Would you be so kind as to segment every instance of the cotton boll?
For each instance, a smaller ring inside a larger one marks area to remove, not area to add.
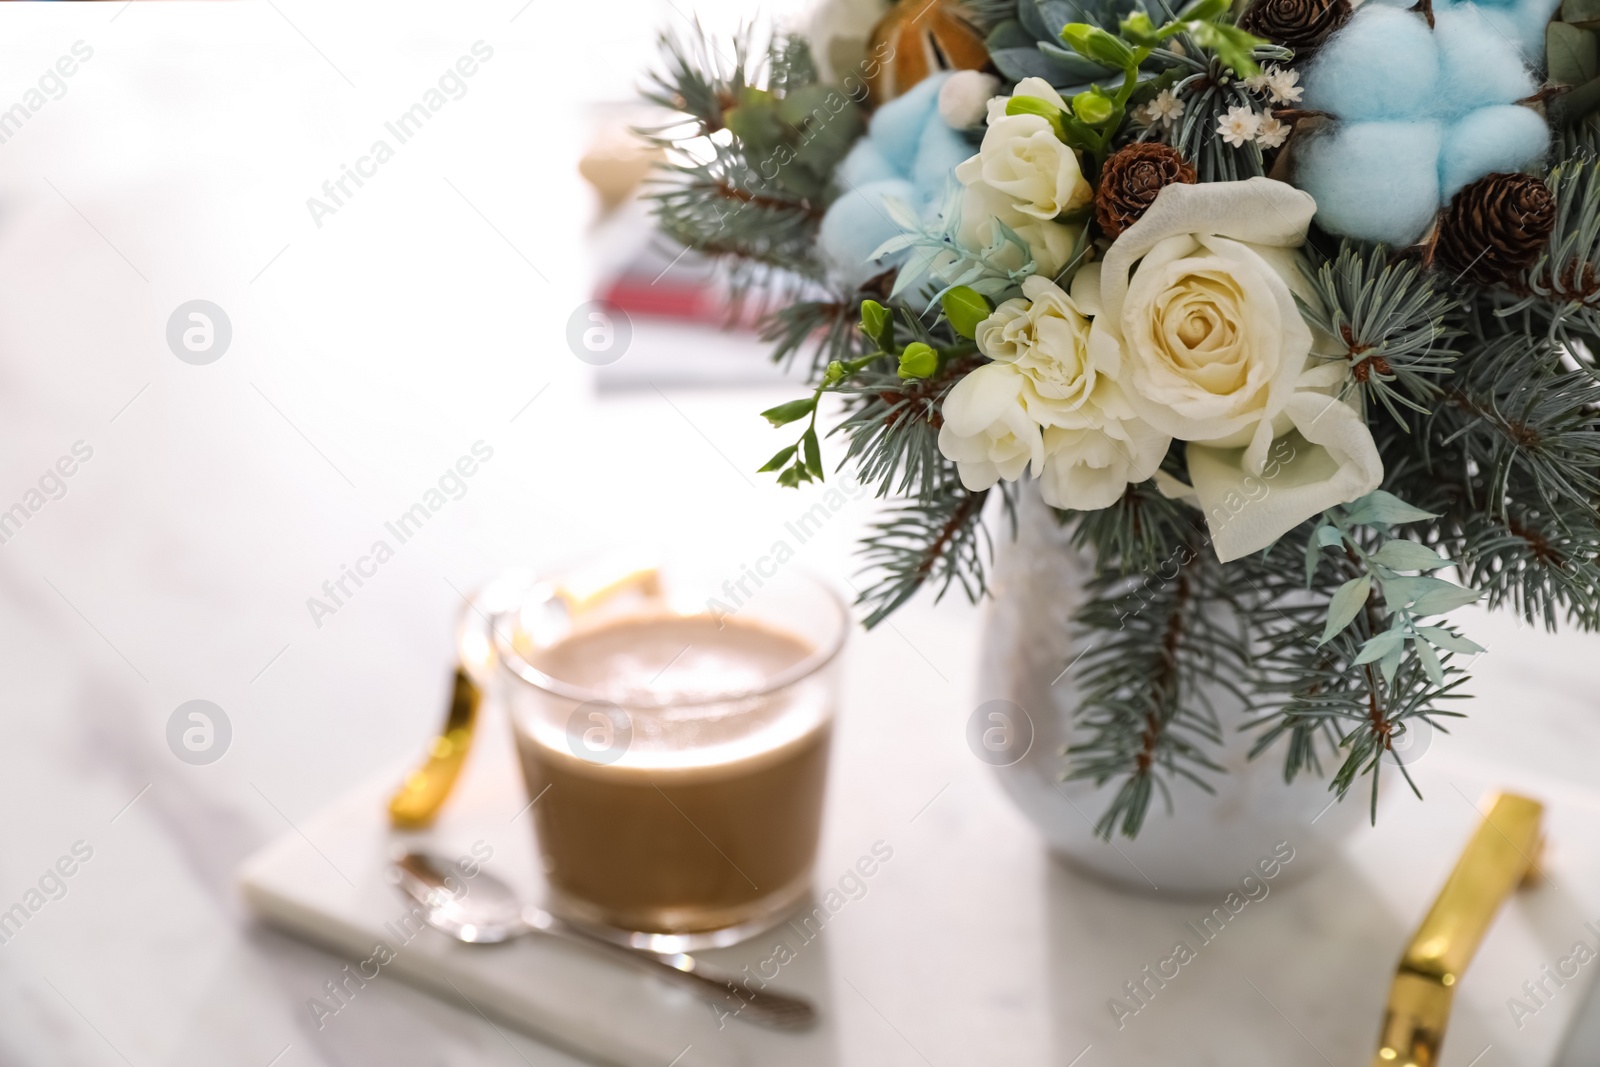
[[[1439,50],[1440,76],[1437,94],[1438,114],[1461,114],[1483,106],[1503,104],[1529,96],[1535,92],[1536,84],[1512,41],[1488,22],[1483,12],[1463,6],[1436,12],[1435,39]]]
[[[1366,5],[1356,11],[1350,22],[1321,48],[1307,71],[1303,107],[1330,112],[1347,121],[1398,119],[1417,113],[1417,101],[1433,99],[1438,89],[1439,61],[1433,33],[1422,16],[1385,6]]]
[[[938,96],[938,111],[945,123],[953,129],[961,129],[978,125],[984,121],[989,99],[997,94],[1000,82],[992,75],[978,71],[964,70],[955,72],[941,86]]]
[[[1525,61],[1532,64],[1540,64],[1543,58],[1546,27],[1559,5],[1559,0],[1480,0],[1474,5],[1465,0],[1459,0],[1451,5],[1452,9],[1463,11],[1469,6],[1476,7],[1475,17],[1479,17],[1517,44]]]
[[[819,227],[819,246],[835,277],[846,284],[860,284],[905,258],[904,252],[885,258],[885,262],[870,262],[869,257],[882,243],[901,232],[883,206],[885,200],[894,199],[906,205],[915,205],[920,202],[915,187],[909,182],[898,179],[867,184],[845,192],[830,205]]]
[[[902,175],[890,163],[874,143],[867,137],[857,142],[840,164],[835,173],[840,189],[845,191],[881,181],[902,179]]]
[[[1530,109],[1513,105],[1501,105],[1472,111],[1446,130],[1439,160],[1439,179],[1443,201],[1447,201],[1465,185],[1488,173],[1520,171],[1541,156],[1549,147],[1549,130],[1544,121]]]
[[[1373,122],[1342,124],[1331,132],[1320,133],[1299,147],[1296,162],[1295,184],[1316,199],[1318,224],[1333,233],[1400,246],[1410,245],[1422,237],[1440,206],[1438,165],[1442,134],[1440,124],[1427,121]]]
[[[913,164],[912,176],[924,200],[936,199],[946,187],[956,166],[974,154],[975,148],[964,136],[942,123],[930,122],[926,127]]]
[[[934,114],[940,89],[950,76],[950,72],[941,72],[924,79],[904,94],[886,103],[875,112],[870,121],[868,135],[894,168],[902,174],[910,173],[926,126]]]

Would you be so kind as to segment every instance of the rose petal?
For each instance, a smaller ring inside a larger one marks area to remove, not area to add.
[[[1313,392],[1294,393],[1285,409],[1295,431],[1275,440],[1258,475],[1244,468],[1244,449],[1221,449],[1191,443],[1186,450],[1189,470],[1200,508],[1205,514],[1219,561],[1228,562],[1268,547],[1295,526],[1331,507],[1357,499],[1379,486],[1383,475],[1382,462],[1366,424],[1354,408],[1335,398]]]

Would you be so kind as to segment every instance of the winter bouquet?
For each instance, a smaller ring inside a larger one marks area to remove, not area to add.
[[[865,623],[879,623],[924,585],[982,595],[993,530],[1005,531],[1020,493],[1037,493],[1096,562],[1081,625],[1079,740],[1067,754],[1068,774],[1118,784],[1098,829],[1132,835],[1174,775],[1207,784],[1225,728],[1211,697],[1225,691],[1249,706],[1257,756],[1272,748],[1287,775],[1324,774],[1340,795],[1381,767],[1405,733],[1447,715],[1478,647],[1444,616],[1477,599],[1548,627],[1600,625],[1600,380],[1600,145],[1599,1],[1549,0],[1249,0],[1197,0],[1176,11],[1159,0],[857,0],[825,8],[809,33],[779,33],[768,43],[671,40],[651,97],[682,116],[656,135],[671,159],[656,204],[666,234],[723,262],[738,292],[760,292],[776,359],[809,363],[810,392],[762,414],[794,435],[763,469],[791,487],[847,465],[891,502],[866,539]]]

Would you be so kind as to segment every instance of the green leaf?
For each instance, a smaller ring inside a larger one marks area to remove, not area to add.
[[[1312,586],[1321,554],[1317,538],[1314,534],[1307,542],[1305,561],[1306,585],[1308,589]]]
[[[1547,109],[1553,122],[1561,126],[1570,126],[1587,116],[1600,110],[1600,77],[1596,77],[1550,100],[1547,105]]]
[[[776,453],[766,464],[759,468],[758,473],[765,473],[777,470],[784,466],[797,451],[799,445],[790,445]]]
[[[778,405],[760,413],[775,427],[782,426],[811,414],[815,407],[815,397],[811,396]]]
[[[1058,139],[1067,141],[1067,134],[1063,123],[1064,115],[1061,109],[1047,101],[1036,97],[1024,96],[1013,96],[1008,101],[1006,107],[1006,115],[1037,115],[1049,121]]]
[[[1427,576],[1403,576],[1386,579],[1383,583],[1383,595],[1390,610],[1417,605],[1429,597],[1450,598],[1461,591],[1461,587],[1439,578]]]
[[[1546,44],[1549,82],[1574,87],[1582,85],[1600,75],[1600,61],[1597,57],[1597,44],[1595,35],[1591,30],[1561,22],[1553,22],[1546,28]]]
[[[1397,570],[1433,570],[1448,566],[1450,562],[1442,558],[1433,550],[1416,542],[1401,539],[1386,542],[1372,557],[1374,562]]]
[[[1389,630],[1373,636],[1364,643],[1361,651],[1353,663],[1357,665],[1368,663],[1382,658],[1403,645],[1406,634],[1403,630]]]
[[[1442,588],[1430,591],[1417,598],[1411,605],[1413,611],[1420,616],[1446,613],[1457,608],[1477,601],[1483,595],[1480,591],[1459,587],[1446,582],[1441,582]]]
[[[812,476],[819,481],[823,481],[823,473],[818,436],[814,427],[810,427],[803,436],[804,456],[805,466]]]
[[[1254,48],[1268,43],[1234,26],[1202,21],[1185,23],[1187,30],[1198,45],[1214,53],[1220,61],[1241,76],[1248,77],[1260,73],[1260,69],[1253,57]]]
[[[1600,0],[1563,0],[1560,10],[1560,22],[1590,28],[1600,27]]]
[[[1164,41],[1159,32],[1145,12],[1137,11],[1120,23],[1120,29],[1124,37],[1136,44],[1146,47],[1157,47]]]
[[[1132,49],[1122,40],[1100,28],[1086,23],[1071,23],[1062,28],[1060,36],[1064,43],[1083,56],[1114,69],[1126,69],[1136,64],[1136,58]]]
[[[1465,654],[1475,654],[1486,650],[1472,641],[1443,627],[1417,627],[1416,632],[1437,647],[1449,652]]]
[[[1423,641],[1415,641],[1414,646],[1425,673],[1434,685],[1442,685],[1444,681],[1444,675],[1438,655],[1430,645]]]
[[[1336,547],[1342,543],[1342,533],[1336,526],[1324,524],[1315,530],[1315,543],[1320,547]]]
[[[1380,663],[1380,670],[1387,684],[1392,685],[1403,655],[1403,646],[1398,645],[1384,656]]]
[[[1073,114],[1062,112],[1063,141],[1075,149],[1093,154],[1103,151],[1102,137]]]
[[[1371,591],[1372,579],[1371,575],[1363,575],[1342,584],[1331,599],[1327,621],[1319,645],[1324,644],[1350,624],[1367,601]]]
[[[1411,506],[1387,491],[1375,490],[1348,506],[1346,512],[1348,521],[1354,524],[1372,524],[1394,525],[1434,518],[1436,515]]]
[[[916,379],[930,377],[938,368],[938,355],[932,347],[923,342],[913,342],[906,347],[899,359],[898,376],[902,379]]]
[[[941,300],[942,307],[949,322],[958,335],[970,339],[974,338],[978,327],[992,312],[992,306],[984,296],[968,286],[956,286],[945,293]]]
[[[1383,586],[1385,598],[1391,608],[1409,607],[1419,614],[1437,614],[1476,600],[1482,595],[1474,590],[1468,590],[1442,579],[1426,576],[1393,578],[1385,581]]]
[[[1229,4],[1228,0],[1195,0],[1179,11],[1177,18],[1181,21],[1214,21],[1228,10]]]

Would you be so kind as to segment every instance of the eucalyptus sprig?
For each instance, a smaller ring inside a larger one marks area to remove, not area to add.
[[[1311,585],[1324,553],[1331,549],[1361,572],[1340,585],[1332,596],[1318,648],[1346,629],[1377,595],[1390,621],[1387,629],[1376,629],[1363,643],[1353,665],[1377,663],[1386,683],[1393,683],[1408,642],[1411,646],[1425,675],[1436,686],[1445,684],[1440,653],[1475,654],[1484,649],[1448,626],[1421,623],[1422,618],[1439,615],[1478,600],[1483,594],[1427,574],[1452,565],[1434,550],[1413,540],[1386,537],[1390,526],[1439,518],[1379,489],[1346,506],[1330,509],[1312,532],[1306,547],[1307,586]],[[1356,529],[1364,525],[1386,538],[1374,547],[1370,537],[1359,536]]]
[[[807,427],[797,442],[778,451],[758,471],[762,473],[777,471],[779,485],[794,487],[806,482],[824,480],[820,441],[815,422],[823,393],[838,389],[872,364],[883,359],[895,359],[898,377],[903,380],[934,378],[952,359],[973,354],[976,345],[965,343],[938,347],[919,337],[901,346],[897,342],[895,311],[871,299],[862,302],[860,329],[876,345],[876,349],[855,359],[830,361],[811,395],[776,406],[760,413],[776,428],[807,418]],[[971,340],[979,323],[990,314],[991,306],[987,299],[969,287],[960,286],[948,290],[940,300],[946,317],[957,336]]]

